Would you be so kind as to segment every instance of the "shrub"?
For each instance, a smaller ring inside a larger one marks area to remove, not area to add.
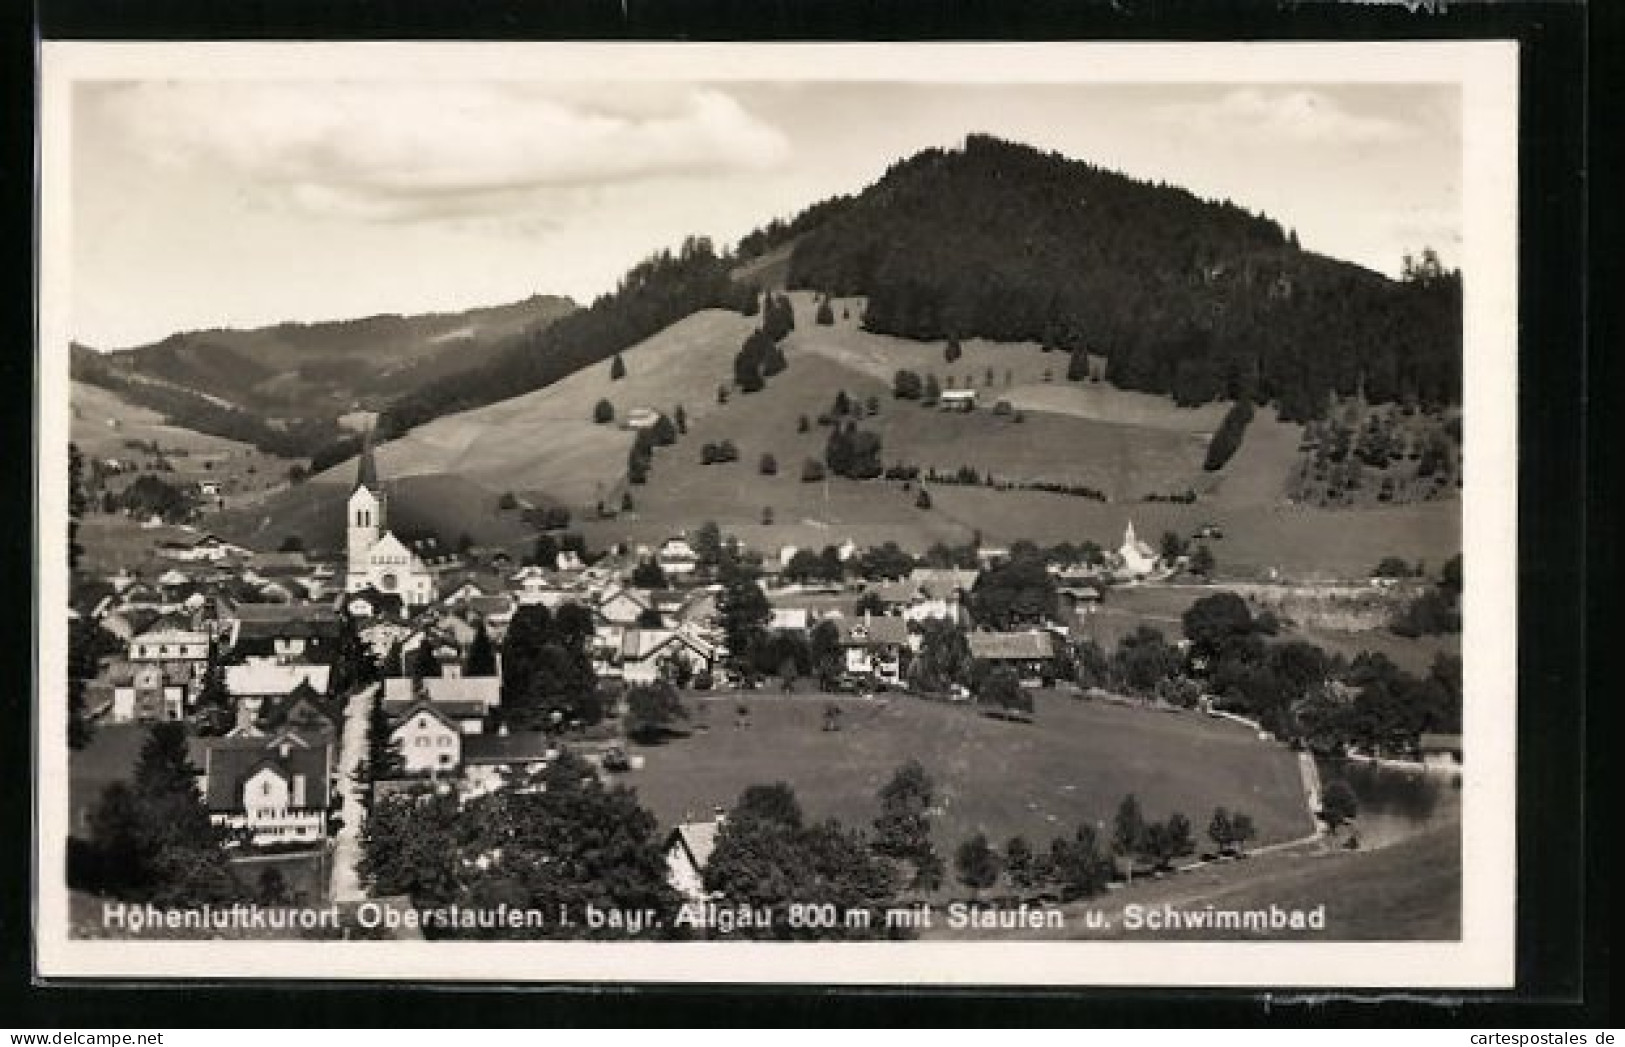
[[[606,399],[600,399],[594,407],[593,419],[596,424],[605,424],[613,421],[615,412],[612,403]]]
[[[801,476],[802,482],[819,482],[825,480],[826,472],[824,464],[817,459],[809,458],[804,462]]]
[[[1204,463],[1204,470],[1212,472],[1223,467],[1240,447],[1247,426],[1251,421],[1253,410],[1251,401],[1244,399],[1236,402],[1228,412],[1211,439]]]

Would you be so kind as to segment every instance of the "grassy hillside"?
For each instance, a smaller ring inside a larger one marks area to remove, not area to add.
[[[163,448],[179,448],[198,454],[224,454],[252,452],[252,448],[247,444],[169,424],[159,412],[134,404],[113,391],[75,380],[71,385],[70,398],[72,414],[70,439],[89,457],[129,456],[128,441],[155,442]]]
[[[388,483],[390,529],[405,535],[434,534],[447,543],[454,543],[466,532],[476,544],[522,547],[534,533],[518,511],[499,509],[500,492],[453,473],[391,479]],[[225,538],[259,549],[274,549],[289,535],[298,535],[310,551],[336,551],[344,548],[346,503],[351,490],[351,484],[326,481],[297,485],[259,503],[229,509],[207,520],[206,527]]]
[[[1152,542],[1168,529],[1187,535],[1205,523],[1219,523],[1227,535],[1212,546],[1222,572],[1230,576],[1362,577],[1386,554],[1440,563],[1459,548],[1459,508],[1455,501],[1334,511],[1290,505],[1284,495],[1303,429],[1260,409],[1238,453],[1216,474],[1201,469],[1206,444],[1226,405],[1180,408],[1166,398],[1065,379],[1065,357],[1030,343],[963,342],[963,357],[948,365],[941,342],[916,342],[861,330],[862,300],[835,300],[833,326],[816,325],[813,295],[794,294],[798,327],[782,343],[789,368],[756,394],[732,391],[726,404],[717,402],[717,387],[731,378],[733,356],[755,321],[722,309],[695,314],[621,354],[628,374],[614,381],[606,361],[535,392],[425,424],[378,449],[379,465],[387,477],[454,475],[488,491],[551,496],[572,507],[592,544],[651,543],[710,518],[761,547],[896,540],[914,548],[967,541],[979,530],[987,542],[1093,540],[1114,548],[1130,520]],[[932,485],[933,509],[916,508],[917,489],[888,481],[801,483],[803,460],[822,457],[828,430],[815,423],[841,390],[861,404],[873,395],[879,412],[860,424],[882,433],[883,461],[951,471],[964,464],[1004,480],[1085,484],[1107,493],[1109,502],[1046,493]],[[593,404],[610,399],[619,419],[636,407],[686,412],[689,430],[673,447],[657,449],[649,483],[631,489],[635,512],[606,520],[587,519],[598,500],[619,507],[632,433],[590,421]],[[970,414],[948,413],[891,397],[892,377],[899,368],[978,388],[984,407]],[[739,449],[736,463],[703,465],[702,447],[726,439]],[[1190,489],[1201,495],[1194,505],[1144,500]],[[319,480],[348,484],[354,461],[330,469]],[[995,416],[989,408],[998,399],[1015,404],[1010,416]],[[764,453],[777,461],[776,476],[758,472]]]

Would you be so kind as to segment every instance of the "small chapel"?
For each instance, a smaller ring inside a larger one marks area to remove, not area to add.
[[[355,592],[372,587],[383,593],[398,595],[407,607],[422,607],[432,602],[435,596],[435,575],[422,558],[387,528],[387,494],[379,481],[370,431],[366,435],[358,464],[357,479],[347,504],[347,563],[346,592]]]
[[[1136,535],[1132,521],[1128,522],[1122,544],[1118,550],[1118,557],[1121,563],[1123,572],[1127,577],[1136,578],[1148,576],[1156,570],[1158,559],[1157,552]]]

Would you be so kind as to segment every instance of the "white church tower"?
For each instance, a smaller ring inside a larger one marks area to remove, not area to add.
[[[372,445],[372,431],[368,429],[359,460],[356,484],[347,503],[347,570],[346,591],[356,591],[367,586],[371,579],[370,553],[378,543],[385,530],[386,501],[382,487],[378,480]]]

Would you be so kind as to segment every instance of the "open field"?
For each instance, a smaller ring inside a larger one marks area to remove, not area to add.
[[[145,470],[159,459],[148,450],[136,450],[130,443],[156,444],[170,469],[156,475],[170,484],[218,482],[227,505],[251,501],[286,487],[288,470],[295,461],[264,453],[251,445],[167,424],[159,413],[130,403],[114,392],[83,382],[73,382],[71,392],[72,417],[71,438],[88,460],[118,459]],[[141,473],[131,472],[105,477],[106,488],[118,492]]]
[[[1045,847],[1055,835],[1070,835],[1081,822],[1109,821],[1124,793],[1136,793],[1149,817],[1162,818],[1178,809],[1201,827],[1219,803],[1252,813],[1264,844],[1298,838],[1312,831],[1294,755],[1282,746],[1260,742],[1250,731],[1191,713],[1173,714],[1078,700],[1052,692],[1040,692],[1032,725],[992,720],[970,709],[901,696],[888,700],[841,699],[844,729],[834,733],[820,730],[827,697],[690,696],[695,723],[709,727],[663,745],[635,748],[648,759],[644,769],[622,776],[666,826],[691,818],[708,819],[714,806],[731,806],[746,785],[786,781],[794,787],[808,816],[866,828],[879,811],[875,795],[901,763],[918,757],[937,783],[936,845],[946,857],[964,839],[981,830],[1000,843],[1018,833]],[[735,707],[742,702],[750,708],[750,727],[735,727]]]
[[[608,362],[579,371],[548,387],[475,410],[436,419],[377,449],[378,468],[386,478],[438,473],[456,473],[501,490],[545,490],[570,505],[592,505],[623,473],[633,434],[615,424],[599,425],[592,422],[593,405],[602,397],[613,402],[618,420],[640,406],[670,413],[680,403],[692,420],[716,409],[716,385],[731,373],[731,360],[757,321],[726,310],[707,310],[692,315],[623,353],[627,377],[611,382]],[[335,467],[322,477],[349,482],[355,469],[353,460]]]
[[[1348,851],[1317,844],[1208,866],[1155,880],[1142,880],[1089,901],[1061,906],[1069,926],[1060,937],[1121,940],[1248,940],[1289,938],[1320,941],[1453,940],[1461,936],[1461,826],[1450,820],[1383,849]],[[1325,904],[1328,927],[1323,931],[1278,931],[1266,935],[1239,930],[1128,931],[1123,927],[1122,912],[1126,905],[1199,911],[1210,905],[1221,910],[1311,909]],[[1003,938],[1039,940],[1058,937],[1055,931],[952,930],[940,923],[920,936],[936,940]],[[1090,910],[1104,913],[1112,926],[1101,931],[1084,928],[1081,915]]]

